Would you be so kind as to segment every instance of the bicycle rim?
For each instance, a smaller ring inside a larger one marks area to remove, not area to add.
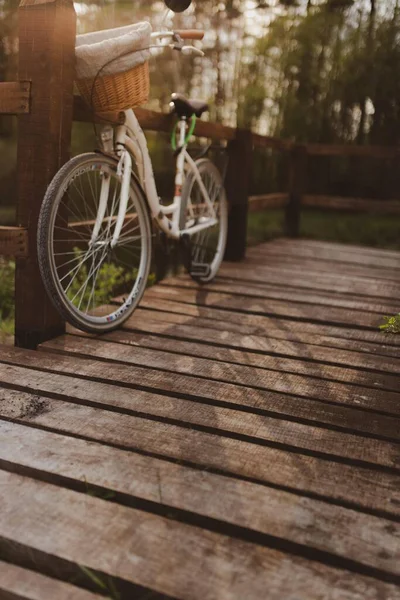
[[[214,279],[220,267],[226,249],[228,221],[228,209],[225,191],[220,173],[213,163],[207,159],[201,159],[197,163],[200,175],[209,197],[217,220],[215,225],[190,236],[190,261],[191,267],[189,271],[193,279],[202,283],[206,283]],[[194,174],[190,174],[186,180],[183,190],[183,194],[181,226],[186,229],[206,221],[212,217],[210,209],[205,202],[199,185]],[[204,274],[196,274],[196,265],[200,265],[200,271],[204,268]]]
[[[116,171],[116,162],[96,154],[75,158],[67,164],[50,187],[44,202],[40,219],[38,240],[40,265],[46,286],[57,306],[68,321],[82,329],[93,332],[102,332],[115,328],[131,314],[139,301],[147,284],[151,255],[151,233],[147,208],[139,187],[132,182],[126,216],[118,242],[114,247],[112,243],[120,202],[121,180]],[[100,210],[101,196],[106,199],[104,212]]]

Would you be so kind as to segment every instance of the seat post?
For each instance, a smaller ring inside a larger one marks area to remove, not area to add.
[[[177,147],[181,148],[184,146],[186,137],[187,127],[187,121],[186,117],[181,116],[183,117],[180,117],[178,129],[179,131],[179,146]]]

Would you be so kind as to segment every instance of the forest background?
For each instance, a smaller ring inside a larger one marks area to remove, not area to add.
[[[204,28],[207,33],[203,46],[207,56],[203,59],[183,56],[168,50],[151,61],[152,91],[149,106],[157,110],[167,110],[171,91],[177,91],[208,100],[211,106],[209,119],[231,125],[250,128],[257,132],[300,142],[342,143],[396,145],[400,140],[400,33],[399,0],[225,0],[197,0],[187,12],[175,17],[175,26]],[[349,157],[315,157],[309,164],[309,192],[367,198],[392,199],[398,197],[400,177],[396,160]],[[84,0],[75,3],[79,33],[112,27],[142,20],[150,20],[156,29],[165,13],[165,4],[159,0]],[[398,246],[399,230],[390,218],[333,215],[325,221],[314,211],[307,215],[302,225],[319,235],[360,242],[393,247]],[[0,115],[0,224],[11,223],[15,221],[16,159],[16,119]],[[0,0],[0,82],[17,78],[18,47],[17,26],[18,0]],[[284,157],[265,151],[256,155],[251,193],[284,191],[288,185]],[[150,144],[161,193],[170,194],[172,157],[164,136],[151,136]],[[73,154],[93,148],[95,144],[91,125],[74,125]],[[271,213],[256,217],[259,233],[264,237],[279,230],[280,214]]]

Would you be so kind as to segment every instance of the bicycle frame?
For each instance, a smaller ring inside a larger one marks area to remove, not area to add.
[[[179,239],[185,234],[192,235],[213,226],[218,222],[216,218],[212,203],[202,180],[196,164],[187,151],[187,146],[185,142],[187,122],[182,119],[179,124],[179,141],[181,150],[178,155],[175,185],[175,195],[172,203],[167,206],[161,205],[157,190],[146,138],[132,109],[125,111],[125,123],[116,128],[115,143],[116,152],[119,159],[118,172],[122,177],[121,196],[119,206],[119,211],[112,241],[112,247],[117,244],[125,220],[128,203],[130,182],[132,171],[132,156],[134,157],[138,170],[139,179],[147,198],[151,213],[161,230],[170,238]],[[194,225],[188,229],[181,230],[179,226],[182,200],[182,188],[187,170],[192,172],[197,181],[205,203],[209,207],[211,217],[200,223]],[[100,203],[94,233],[99,229],[105,213],[109,182],[105,179],[102,184],[101,198],[105,200]]]

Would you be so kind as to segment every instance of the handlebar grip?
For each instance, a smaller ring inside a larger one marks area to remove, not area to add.
[[[197,30],[193,29],[195,30],[178,30],[174,32],[179,35],[182,39],[187,40],[201,40],[203,39],[205,35],[205,31],[201,30]]]

